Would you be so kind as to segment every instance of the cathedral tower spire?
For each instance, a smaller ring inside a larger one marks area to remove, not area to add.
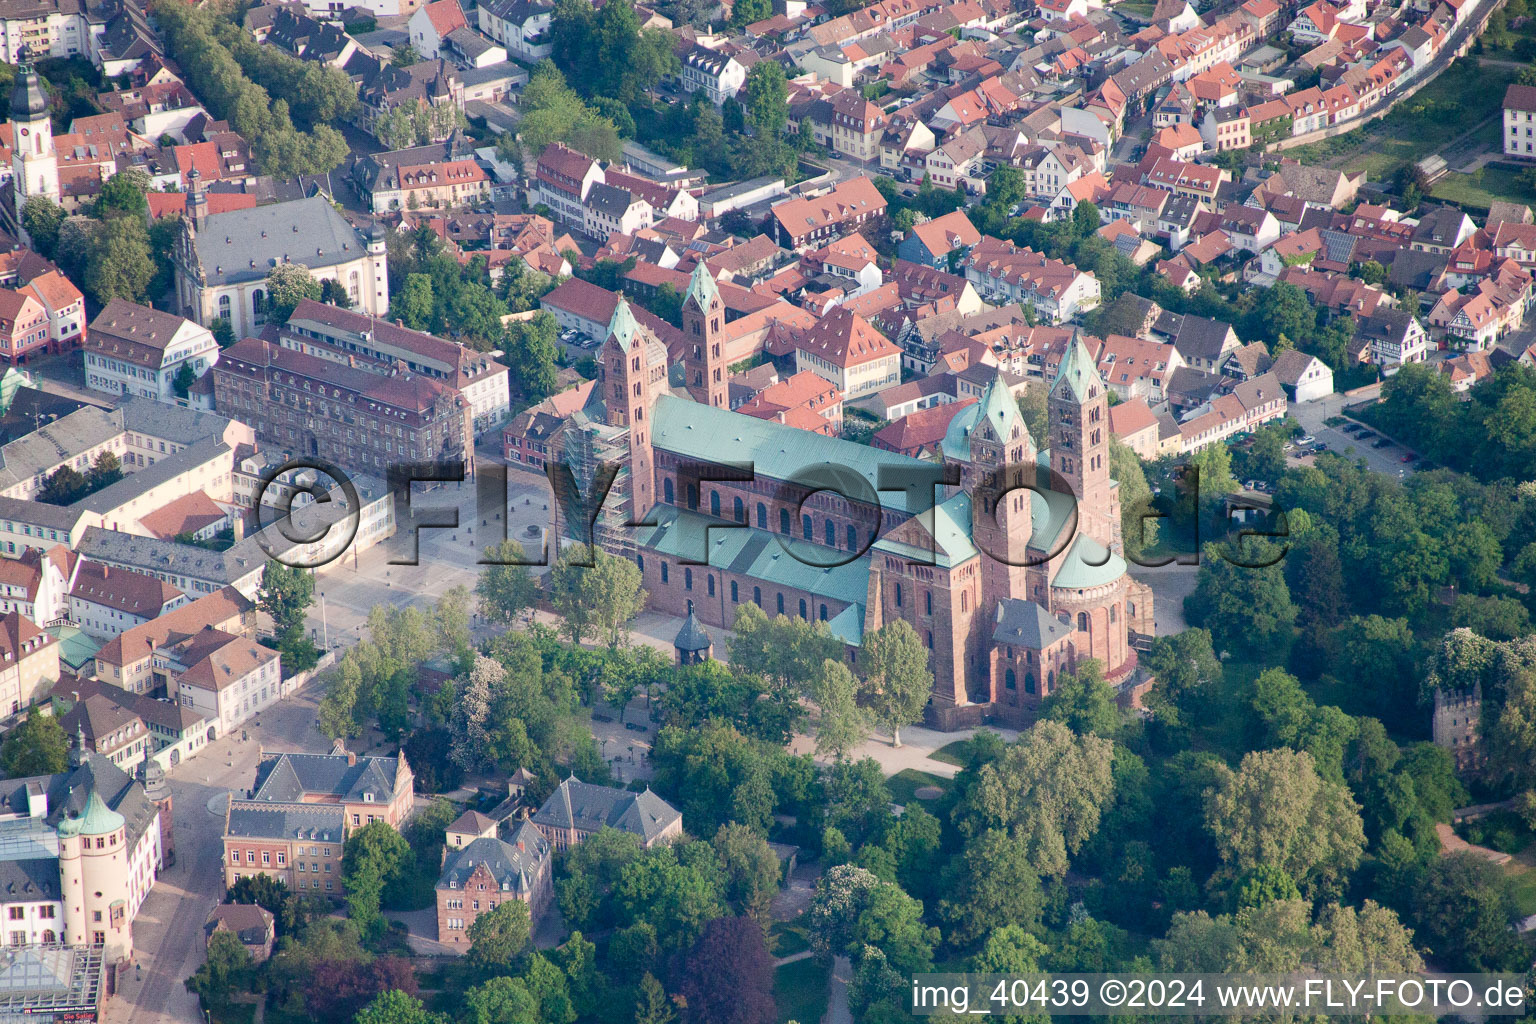
[[[642,522],[654,503],[654,460],[651,439],[651,414],[654,404],[650,335],[637,321],[626,299],[621,293],[611,318],[599,361],[599,384],[610,425],[628,427],[629,469],[629,510],[631,522]]]
[[[728,396],[727,366],[724,351],[724,306],[715,281],[702,259],[694,268],[682,308],[685,351],[684,365],[686,385],[694,400],[715,408],[729,409]]]
[[[1120,511],[1117,486],[1111,479],[1109,469],[1109,434],[1107,390],[1079,333],[1075,335],[1064,355],[1048,398],[1051,469],[1069,485],[1078,503],[1079,531],[1117,552],[1121,550]]]
[[[969,437],[970,459],[974,475],[971,486],[973,537],[983,556],[981,562],[983,607],[990,610],[1003,598],[1027,599],[1027,551],[1032,532],[1032,493],[1024,488],[1034,483],[1035,446],[1013,396],[998,377],[984,389]]]

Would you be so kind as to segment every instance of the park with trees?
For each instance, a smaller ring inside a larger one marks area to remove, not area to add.
[[[522,906],[480,918],[462,962],[406,977],[398,966],[400,936],[380,915],[427,904],[452,804],[440,799],[401,835],[381,826],[357,831],[346,848],[347,920],[313,919],[286,894],[263,894],[289,921],[283,952],[264,967],[221,954],[196,985],[257,988],[300,1013],[346,1012],[359,1021],[784,1021],[786,1012],[820,1013],[832,959],[847,958],[855,1021],[908,1021],[904,978],[927,969],[1076,972],[1141,966],[1166,971],[1260,971],[1367,961],[1404,970],[1511,970],[1530,955],[1510,926],[1532,899],[1514,875],[1472,854],[1443,855],[1437,828],[1476,796],[1515,796],[1514,831],[1536,840],[1536,756],[1525,724],[1536,716],[1536,659],[1523,598],[1504,594],[1529,495],[1443,469],[1394,482],[1331,454],[1276,474],[1277,504],[1286,509],[1288,557],[1252,569],[1275,539],[1221,540],[1206,547],[1186,610],[1192,628],[1153,641],[1141,662],[1157,680],[1142,714],[1127,713],[1091,658],[1061,679],[1036,724],[1013,737],[983,730],[932,755],[957,766],[953,779],[888,777],[865,744],[899,744],[904,728],[921,720],[931,679],[918,637],[901,621],[866,636],[852,665],[825,625],[742,606],[718,659],[681,667],[629,633],[645,597],[632,562],[601,555],[583,569],[569,555],[541,581],[494,548],[475,588],[450,590],[433,609],[375,608],[365,639],[335,670],[320,715],[327,734],[354,737],[373,730],[404,744],[428,792],[525,768],[537,803],[569,774],[608,785],[620,781],[591,734],[592,715],[649,716],[656,726],[645,783],[684,814],[684,839],[648,850],[625,832],[605,830],[557,856],[554,890],[564,941],[535,949]],[[1489,773],[1469,790],[1446,752],[1428,742],[1425,708],[1436,686],[1462,691],[1476,684],[1487,696]],[[792,844],[817,877],[808,908],[786,920],[775,911],[784,880],[772,843]],[[1201,469],[1216,481],[1232,475],[1232,457],[1221,448]],[[1519,513],[1486,523],[1490,506],[1510,494]],[[472,641],[474,616],[499,627],[488,641]],[[328,983],[323,994],[295,974],[301,963]],[[536,606],[557,612],[556,625],[529,621]],[[802,948],[811,957],[775,967],[776,959]]]

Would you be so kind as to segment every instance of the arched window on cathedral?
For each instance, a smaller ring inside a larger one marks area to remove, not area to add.
[[[897,582],[894,587],[894,602],[896,607],[900,608],[903,604],[903,596],[901,583]]]
[[[926,645],[929,650],[933,650],[934,645],[933,642],[933,635],[931,631],[927,631],[926,636]]]
[[[746,523],[746,514],[744,502],[738,495],[733,502],[733,513],[735,521],[739,523]]]
[[[824,532],[826,545],[830,547],[836,547],[836,524],[830,519],[825,522],[825,528]]]
[[[784,535],[789,535],[791,531],[790,520],[790,514],[786,508],[779,509],[779,532]]]
[[[663,489],[664,502],[668,504],[675,504],[675,493],[673,480],[670,477],[664,478]]]
[[[852,525],[848,525],[846,529],[847,548],[851,551],[856,551],[858,547],[857,533],[856,528]]]
[[[691,591],[693,587],[693,580],[691,568],[685,568],[685,575],[684,582],[685,590]]]
[[[710,498],[710,513],[712,517],[719,518],[721,515],[721,505],[720,496],[718,491],[711,491]]]
[[[660,566],[661,583],[665,584],[669,582],[669,568],[667,562],[663,561]]]
[[[968,592],[962,590],[960,601],[960,609],[962,613],[967,612],[969,603],[968,600]]]
[[[807,514],[802,514],[802,534],[804,539],[808,541],[812,540],[814,535],[812,517]]]
[[[753,602],[761,608],[762,603],[761,588],[754,586],[753,591]]]
[[[1089,627],[1088,615],[1084,612],[1079,612],[1077,616],[1077,627],[1079,631],[1087,631]]]
[[[699,503],[699,495],[697,485],[690,483],[687,487],[687,506],[690,511],[697,511]]]
[[[804,620],[808,620],[808,609],[806,600],[802,598],[799,602],[799,616]]]
[[[711,597],[715,596],[715,578],[711,575],[707,577],[707,594]]]
[[[785,608],[784,594],[781,592],[776,595],[776,612],[781,615],[784,614]]]
[[[1035,677],[1032,672],[1026,672],[1025,679],[1025,692],[1028,694],[1035,694],[1037,689]]]
[[[932,615],[933,611],[932,592],[927,590],[924,594],[925,610],[925,614]]]
[[[1134,602],[1127,601],[1127,615],[1134,617],[1136,614],[1136,608]]]
[[[1016,676],[1013,668],[1008,668],[1005,673],[1005,688],[1008,690],[1016,690]]]
[[[1117,607],[1111,604],[1109,611],[1109,623],[1112,625],[1117,622]]]
[[[1054,682],[1055,674],[1053,669],[1048,673],[1047,688],[1047,692],[1054,692]]]
[[[637,555],[636,557],[638,569],[643,573],[644,569],[644,562],[643,555]]]
[[[768,517],[765,503],[759,502],[757,505],[757,526],[761,529],[768,529]]]
[[[828,609],[826,604],[822,603],[819,607],[819,619],[822,621],[828,621]]]
[[[732,580],[730,584],[730,590],[731,600],[734,604],[738,602],[738,581]]]

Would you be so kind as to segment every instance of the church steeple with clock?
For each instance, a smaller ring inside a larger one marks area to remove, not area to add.
[[[21,225],[26,202],[34,196],[43,196],[58,204],[61,197],[57,160],[52,133],[48,98],[40,76],[29,64],[18,67],[16,80],[11,96],[10,119],[13,137],[13,181],[15,218],[25,240],[25,232]]]

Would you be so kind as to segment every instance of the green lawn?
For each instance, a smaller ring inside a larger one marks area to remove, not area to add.
[[[830,995],[830,967],[817,962],[816,958],[811,957],[780,967],[775,971],[774,992],[780,1024],[791,1021],[801,1024],[819,1024],[827,1008]]]
[[[269,1005],[264,1016],[264,1024],[312,1024],[312,1020],[307,1013],[301,1011],[293,1012]]]
[[[1516,78],[1516,68],[1483,65],[1473,56],[1461,58],[1428,86],[1399,104],[1385,117],[1348,136],[1350,142],[1340,145],[1340,140],[1327,140],[1291,153],[1299,158],[1309,151],[1325,160],[1347,154],[1336,166],[1350,173],[1365,171],[1371,181],[1388,181],[1402,165],[1416,162],[1434,154],[1472,128],[1478,128],[1477,140],[1496,147],[1498,141],[1500,108],[1505,87]]]
[[[905,769],[885,781],[894,802],[903,805],[914,802],[925,804],[929,801],[917,801],[914,794],[917,789],[926,786],[935,786],[947,793],[952,784],[951,780],[914,769]]]
[[[1516,861],[1512,861],[1505,865],[1505,869],[1512,879],[1512,889],[1519,912],[1524,915],[1536,914],[1536,871]]]
[[[930,759],[962,767],[966,766],[969,749],[969,740],[955,740],[929,755]]]
[[[1432,190],[1432,196],[1437,199],[1486,210],[1494,200],[1507,200],[1529,205],[1536,204],[1536,192],[1521,177],[1521,172],[1504,166],[1489,166],[1482,168],[1480,175],[1452,173],[1437,181]]]
[[[775,957],[787,957],[811,948],[807,932],[802,926],[789,922],[780,921],[771,926],[769,934],[770,948]]]

